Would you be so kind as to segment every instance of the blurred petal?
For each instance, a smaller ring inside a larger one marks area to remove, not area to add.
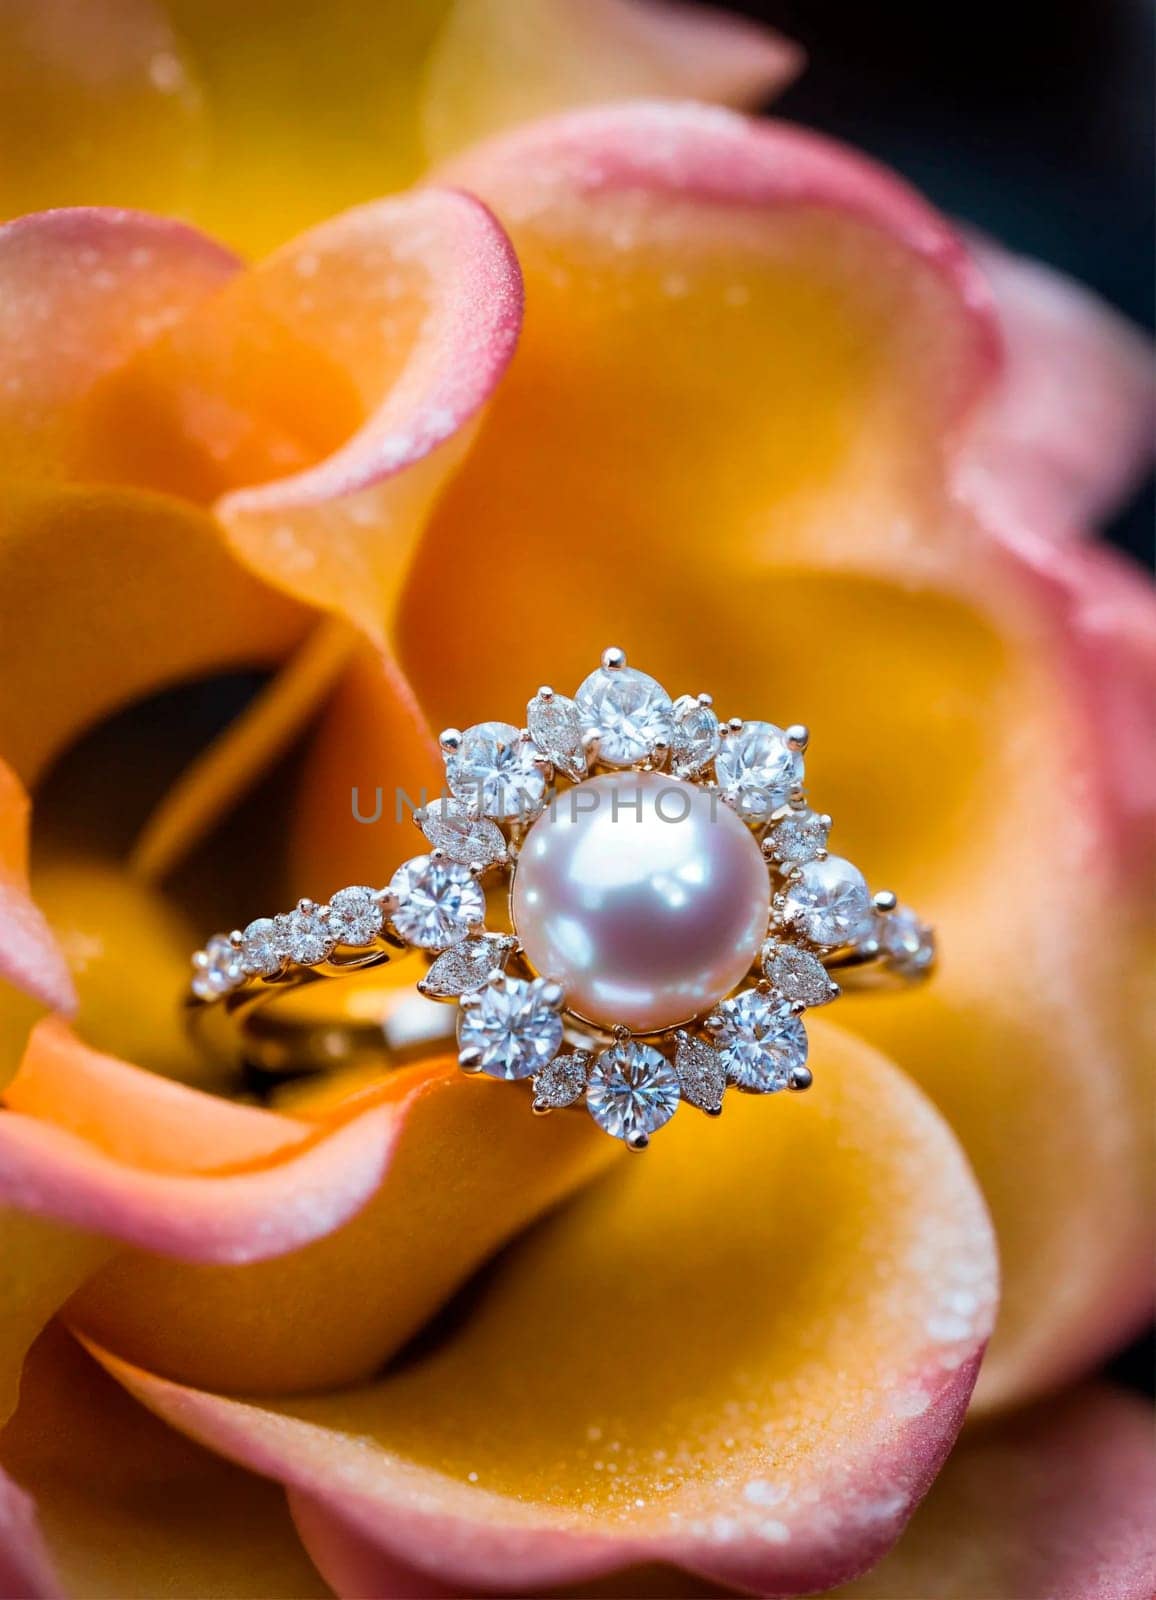
[[[995,294],[1008,356],[999,386],[977,419],[960,464],[960,487],[991,526],[1062,536],[1086,530],[1109,516],[1151,468],[1156,440],[1156,357],[1149,339],[1089,291],[1045,267],[982,242],[975,247]]]
[[[28,799],[18,779],[5,763],[0,760],[0,1093],[18,1064],[30,1028],[45,1009],[71,1012],[76,1007],[76,994],[62,954],[43,915],[30,897],[27,870]]]
[[[242,665],[264,665],[283,656],[300,636],[309,615],[244,572],[222,547],[219,531],[208,516],[173,500],[129,491],[73,488],[7,496],[0,512],[0,751],[28,784],[85,728],[136,699],[182,680]]]
[[[33,1501],[0,1469],[0,1594],[7,1600],[63,1600],[64,1593],[57,1580],[48,1551],[37,1523]]]
[[[87,1278],[111,1256],[115,1247],[108,1242],[7,1207],[0,1209],[0,1260],[4,1264],[0,1280],[0,1429],[15,1408],[25,1356],[45,1326]],[[3,1527],[3,1514],[0,1510],[0,1531]],[[0,1552],[5,1540],[0,1536]]]
[[[987,1600],[994,1596],[1015,1596],[1017,1600],[1148,1600],[1156,1590],[1156,1537],[1151,1510],[1156,1503],[1156,1457],[1149,1404],[1105,1387],[1082,1390],[963,1438],[896,1548],[871,1574],[835,1592],[846,1600]]]
[[[30,1054],[29,1112],[19,1109],[23,1096],[19,1076],[9,1093],[10,1110],[0,1114],[0,1203],[142,1248],[199,1262],[252,1262],[297,1249],[346,1223],[375,1192],[388,1165],[398,1122],[389,1107],[374,1107],[322,1134],[266,1112],[231,1105],[90,1051],[57,1025],[48,1023]],[[198,1151],[202,1138],[212,1141],[210,1176]],[[233,1132],[238,1143],[231,1150],[224,1130]]]
[[[8,478],[28,475],[106,478],[89,432],[92,411],[100,396],[102,381],[174,325],[198,302],[213,293],[237,271],[238,262],[215,242],[176,221],[130,212],[94,208],[32,214],[0,227],[0,345],[6,377],[0,400],[0,459]]]
[[[20,1408],[0,1439],[0,1461],[16,1485],[19,1542],[13,1545],[21,1586],[6,1591],[25,1598],[68,1594],[94,1600],[270,1600],[322,1600],[329,1592],[299,1545],[280,1490],[198,1448],[162,1426],[136,1405],[60,1330],[44,1337],[31,1356]],[[0,1532],[5,1531],[3,1492],[0,1488]]]
[[[867,1047],[816,1023],[816,1087],[810,1096],[774,1104],[743,1098],[714,1126],[684,1113],[641,1161],[628,1160],[507,1253],[478,1291],[468,1316],[422,1356],[373,1386],[261,1405],[183,1388],[106,1353],[99,1358],[133,1393],[185,1433],[313,1498],[358,1536],[381,1544],[384,1575],[403,1562],[460,1588],[531,1589],[659,1559],[769,1594],[827,1585],[859,1569],[889,1546],[932,1479],[961,1421],[991,1316],[996,1271],[989,1225],[969,1172],[947,1128],[907,1081]]]
[[[526,275],[529,311],[520,349],[475,448],[434,514],[400,613],[398,657],[434,727],[519,714],[529,687],[545,681],[572,691],[606,642],[618,642],[677,693],[711,689],[722,712],[811,725],[810,793],[835,815],[841,848],[939,925],[943,972],[920,995],[865,1001],[845,1014],[925,1086],[966,1145],[998,1222],[1007,1291],[982,1386],[990,1404],[1039,1390],[1126,1339],[1150,1293],[1149,1124],[1135,1086],[1145,1058],[1136,931],[1148,886],[1120,830],[1146,758],[1135,742],[1149,613],[1132,593],[1127,680],[1110,681],[1123,653],[1097,637],[1094,618],[1118,628],[1120,585],[1106,613],[1090,592],[1074,636],[1075,586],[1044,573],[1012,540],[993,540],[952,496],[949,448],[996,372],[995,330],[976,271],[944,224],[903,187],[857,157],[798,133],[698,108],[630,107],[567,117],[514,134],[463,158],[452,173],[491,202],[512,233]],[[499,652],[486,645],[490,618],[475,605],[495,550],[519,551],[503,569],[503,608],[518,619]],[[1109,726],[1133,733],[1109,753],[1094,708],[1113,704]],[[560,606],[582,595],[586,626],[559,628]]]
[[[571,107],[648,96],[703,100],[752,107],[787,85],[802,70],[803,52],[787,40],[746,19],[711,7],[661,0],[455,0],[440,31],[427,68],[422,121],[427,153],[435,161],[501,130]]]
[[[364,206],[323,224],[237,280],[140,362],[107,394],[109,427],[127,415],[148,419],[125,444],[123,471],[136,481],[173,488],[172,462],[183,461],[182,492],[217,502],[218,516],[240,558],[270,582],[325,608],[337,609],[379,639],[429,506],[469,444],[470,424],[500,379],[513,351],[521,319],[521,279],[506,236],[479,202],[456,192],[433,189]],[[158,460],[165,464],[163,482],[155,478]]]
[[[524,1099],[504,1086],[466,1080],[454,1064],[394,1073],[386,1110],[398,1128],[389,1167],[370,1204],[346,1226],[294,1254],[243,1269],[194,1267],[141,1255],[123,1255],[91,1285],[73,1308],[80,1325],[95,1338],[142,1364],[191,1382],[228,1389],[274,1393],[346,1384],[375,1372],[499,1246],[622,1154],[584,1118],[533,1119]]]
[[[138,0],[7,0],[0,15],[0,212],[5,215],[95,202],[185,213],[200,178],[207,145],[202,97],[161,4]]]

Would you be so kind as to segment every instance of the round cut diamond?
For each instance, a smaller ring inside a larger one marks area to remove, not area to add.
[[[804,863],[797,869],[798,875],[787,884],[783,903],[782,918],[809,942],[817,946],[834,947],[856,943],[870,936],[874,930],[874,918],[870,894],[864,876],[851,862],[836,856]]]
[[[753,820],[768,818],[802,783],[804,767],[802,754],[788,747],[784,731],[772,723],[745,722],[738,731],[727,732],[716,760],[716,774],[725,800],[744,816]]]
[[[204,961],[202,965],[199,961],[192,982],[192,990],[197,997],[206,1001],[217,999],[239,985],[244,976],[240,953],[224,935],[214,935],[207,943],[203,951]]]
[[[468,1051],[470,1063],[494,1078],[523,1079],[541,1071],[553,1059],[562,1042],[563,1022],[557,1006],[549,1003],[546,995],[552,986],[542,979],[504,978],[497,982],[488,983],[470,1003],[463,1005],[458,1022],[458,1042],[464,1056]]]
[[[381,931],[383,923],[383,913],[374,890],[367,886],[351,886],[338,891],[330,900],[330,931],[339,944],[352,947],[365,947],[370,945]]]
[[[398,935],[407,943],[422,949],[442,949],[466,937],[471,926],[483,922],[485,905],[482,889],[466,866],[426,855],[413,858],[397,869],[388,887],[397,902],[392,921]]]
[[[611,766],[627,767],[651,757],[657,743],[671,744],[673,729],[673,705],[670,697],[654,678],[626,666],[613,669],[599,668],[584,680],[575,697],[585,730],[596,730],[599,739],[598,759]]]
[[[598,1056],[590,1073],[587,1088],[587,1107],[594,1121],[606,1132],[622,1140],[643,1140],[667,1122],[676,1110],[680,1099],[679,1079],[675,1069],[657,1049],[633,1040],[624,1040],[609,1047]]]
[[[710,1031],[731,1080],[742,1088],[758,1092],[773,1092],[788,1088],[792,1071],[806,1064],[808,1041],[803,1023],[780,997],[748,990],[722,1003],[711,1020]]]
[[[773,859],[780,863],[794,865],[812,859],[827,848],[828,832],[827,822],[813,811],[805,809],[791,812],[768,831],[766,844]]]
[[[932,964],[935,954],[934,936],[930,927],[923,923],[913,911],[902,907],[890,914],[879,918],[877,930],[881,947],[891,966],[901,974],[915,976],[926,971]]]
[[[336,942],[327,919],[321,915],[322,908],[314,906],[310,908],[297,907],[292,913],[277,919],[281,932],[282,944],[286,955],[295,963],[306,966],[315,965],[327,959]]]
[[[473,725],[462,734],[460,746],[446,761],[448,782],[453,795],[488,818],[509,819],[536,815],[541,810],[546,791],[546,776],[539,763],[540,753],[531,742],[523,740],[519,729],[508,723],[494,721]]]
[[[261,917],[249,923],[243,931],[240,956],[242,969],[247,976],[272,976],[280,972],[285,952],[283,941],[283,930],[275,918]]]

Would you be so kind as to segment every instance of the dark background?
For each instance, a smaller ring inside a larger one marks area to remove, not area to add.
[[[1153,96],[1154,12],[1146,0],[1057,0],[1047,5],[971,0],[967,5],[866,3],[862,0],[726,0],[727,8],[765,21],[807,48],[808,70],[772,107],[775,113],[847,140],[903,173],[943,210],[1080,279],[1137,322],[1152,328],[1156,268],[1156,133]],[[1108,531],[1114,543],[1151,565],[1156,503],[1151,485]],[[1112,1363],[1109,1375],[1151,1394],[1156,1376],[1156,1340],[1151,1332]]]
[[[1155,169],[1153,10],[1147,0],[970,1],[965,5],[857,0],[715,0],[727,8],[763,20],[806,47],[808,70],[772,107],[775,113],[847,140],[903,173],[943,210],[1084,281],[1138,323],[1153,327]],[[1109,530],[1114,542],[1151,564],[1156,505],[1151,490]]]

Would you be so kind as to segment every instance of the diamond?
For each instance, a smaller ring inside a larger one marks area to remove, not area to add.
[[[249,976],[273,976],[281,971],[284,956],[283,933],[277,919],[262,917],[249,923],[243,931],[240,958],[243,972]]]
[[[803,1023],[781,998],[748,990],[720,1004],[708,1024],[730,1079],[742,1088],[761,1093],[773,1092],[788,1088],[792,1071],[805,1065],[807,1057],[808,1041]]]
[[[801,752],[788,748],[785,732],[774,724],[756,721],[744,723],[739,730],[726,733],[715,764],[717,778],[725,800],[742,815],[752,820],[766,819],[802,784],[804,766]]]
[[[671,743],[673,730],[673,709],[670,697],[655,679],[635,669],[623,666],[614,669],[600,668],[588,676],[577,691],[575,699],[585,729],[596,731],[599,738],[598,759],[610,766],[627,767],[651,757],[658,742]]]
[[[321,907],[313,906],[298,906],[292,913],[276,919],[280,929],[283,948],[288,958],[299,965],[312,966],[326,960],[333,950],[336,941]]]
[[[672,741],[673,772],[679,777],[689,778],[703,771],[717,755],[721,742],[719,719],[708,702],[685,695],[675,702]]]
[[[392,921],[397,934],[407,943],[422,949],[441,949],[466,937],[471,927],[484,921],[485,905],[482,889],[467,868],[461,864],[424,855],[412,858],[396,870],[388,887],[397,902]]]
[[[764,851],[777,863],[795,865],[809,860],[826,850],[829,831],[829,820],[807,809],[792,811],[768,830],[764,843]]]
[[[196,968],[192,982],[193,993],[203,1001],[212,1001],[228,993],[240,984],[244,976],[240,954],[227,937],[217,934],[208,940],[202,953],[203,961],[193,960]]]
[[[878,919],[877,930],[881,948],[893,969],[905,976],[917,976],[927,971],[935,960],[935,944],[933,930],[921,921],[913,911],[902,907]]]
[[[334,893],[329,903],[330,914],[329,929],[338,944],[359,948],[371,945],[383,927],[383,912],[374,890],[367,886],[351,886]]]
[[[509,935],[486,934],[473,938],[468,938],[452,946],[437,957],[417,986],[420,992],[429,998],[450,999],[480,989],[494,971],[502,970],[517,941]]]
[[[770,941],[764,948],[762,954],[762,970],[772,987],[784,1000],[812,1007],[825,1004],[837,996],[838,989],[817,957],[812,953],[792,944]]]
[[[683,1099],[709,1113],[716,1114],[721,1111],[727,1079],[725,1063],[716,1050],[682,1031],[677,1036],[675,1064]]]
[[[466,807],[456,799],[442,798],[415,812],[415,818],[431,845],[453,860],[469,866],[482,868],[502,864],[507,858],[506,840],[495,822],[486,819],[471,817]]]
[[[587,775],[587,758],[583,743],[583,722],[576,702],[565,696],[541,690],[527,707],[528,731],[539,749],[567,776],[577,782]]]
[[[555,1057],[533,1080],[534,1109],[563,1109],[575,1103],[586,1089],[588,1069],[592,1058],[588,1051],[575,1051]]]
[[[546,790],[546,775],[540,764],[540,752],[510,723],[492,721],[471,726],[462,734],[459,747],[445,761],[450,790],[469,807],[487,817],[506,820],[536,815],[541,810]]]
[[[874,931],[874,918],[870,894],[864,876],[853,864],[841,857],[831,856],[802,864],[788,883],[783,897],[782,918],[810,943],[822,947],[837,947],[867,938]]]
[[[547,998],[553,986],[543,979],[530,980],[507,977],[487,985],[461,1009],[458,1024],[458,1041],[463,1056],[477,1069],[495,1078],[522,1079],[540,1071],[554,1056],[562,1042],[563,1024],[558,1008]]]
[[[587,1088],[587,1108],[597,1125],[614,1137],[641,1145],[674,1114],[680,1099],[679,1079],[675,1069],[656,1048],[633,1040],[623,1040],[612,1045],[598,1056],[590,1073]]]

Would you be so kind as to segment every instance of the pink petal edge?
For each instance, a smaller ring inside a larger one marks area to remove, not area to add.
[[[273,482],[228,493],[218,502],[218,513],[227,524],[241,518],[317,505],[364,490],[411,467],[457,433],[488,399],[512,357],[522,323],[523,293],[520,269],[510,241],[488,209],[474,197],[449,189],[426,189],[356,207],[310,231],[270,258],[269,266],[369,247],[388,256],[391,244],[429,261],[432,306],[401,373],[390,385],[366,422],[342,448],[316,465]]]
[[[396,1107],[384,1106],[369,1110],[273,1166],[247,1172],[205,1177],[144,1171],[122,1164],[68,1132],[18,1112],[0,1112],[0,1202],[141,1248],[190,1261],[239,1264],[281,1256],[331,1232],[360,1210],[379,1186],[402,1121]]]
[[[65,1600],[65,1594],[56,1576],[48,1550],[39,1528],[33,1500],[0,1470],[0,1600]]]
[[[1058,538],[1079,534],[1113,512],[1151,468],[1156,450],[1156,354],[1149,339],[1090,291],[1038,262],[1017,257],[985,239],[971,239],[972,249],[991,286],[1005,339],[1005,370],[961,452],[956,475],[959,489],[987,525],[1000,531],[1020,527]]]
[[[86,1341],[86,1348],[141,1402],[192,1438],[258,1473],[277,1479],[291,1492],[312,1537],[331,1569],[364,1573],[373,1550],[382,1552],[373,1570],[384,1587],[409,1567],[461,1592],[479,1587],[503,1593],[586,1579],[657,1560],[768,1596],[796,1595],[844,1581],[875,1563],[890,1548],[936,1476],[963,1421],[987,1340],[978,1339],[956,1369],[916,1375],[911,1382],[929,1402],[919,1416],[895,1424],[870,1458],[835,1464],[811,1537],[780,1539],[757,1504],[736,1505],[733,1517],[716,1517],[674,1534],[636,1536],[591,1533],[544,1506],[531,1506],[386,1456],[380,1449],[360,1464],[319,1474],[309,1457],[308,1440],[316,1426],[236,1399],[200,1392],[143,1371]]]
[[[30,802],[21,783],[8,765],[0,759],[0,805],[19,837],[15,860],[0,862],[0,977],[52,1010],[70,1014],[76,1009],[77,999],[70,971],[45,918],[29,896],[24,864]]]
[[[650,100],[572,112],[496,136],[447,163],[438,176],[490,196],[508,180],[532,215],[538,184],[547,192],[566,187],[576,194],[636,190],[721,205],[815,207],[842,213],[892,237],[946,282],[968,331],[967,354],[946,420],[958,425],[990,388],[1004,359],[998,321],[989,284],[956,232],[918,192],[885,167],[834,140],[784,122],[750,118],[724,109],[689,103]]]

